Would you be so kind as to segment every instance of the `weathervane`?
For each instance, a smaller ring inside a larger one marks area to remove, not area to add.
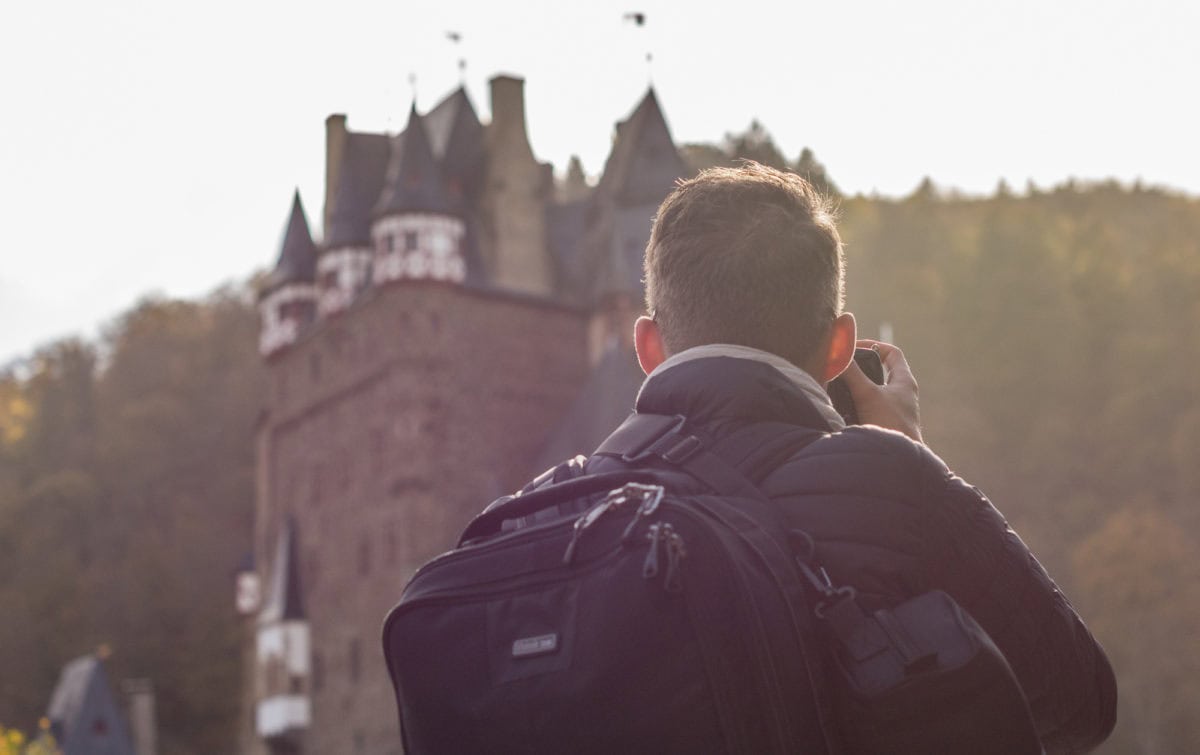
[[[625,13],[623,16],[623,21],[632,22],[637,28],[645,28],[646,14],[639,11]],[[652,66],[653,60],[653,56],[648,44],[645,54],[645,59],[647,66],[647,75],[650,86],[653,86],[653,71]]]
[[[465,85],[465,81],[467,64],[466,58],[460,52],[457,63],[461,85]],[[462,41],[462,33],[450,30],[445,32],[445,35],[456,48],[459,49]]]

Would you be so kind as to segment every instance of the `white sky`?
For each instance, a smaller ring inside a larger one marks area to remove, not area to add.
[[[677,142],[715,141],[759,118],[790,158],[810,145],[844,191],[904,195],[928,174],[941,186],[988,194],[1002,176],[1018,190],[1029,179],[1047,186],[1070,178],[1144,180],[1200,195],[1200,103],[1200,3],[1190,0],[1012,0],[1002,3],[959,0],[679,3],[655,2],[480,2],[264,1],[4,0],[0,10],[0,365],[53,338],[74,334],[94,336],[99,326],[149,292],[192,297],[274,263],[293,188],[299,186],[311,219],[319,219],[323,194],[324,117],[345,112],[354,131],[402,128],[416,74],[418,107],[423,112],[458,84],[458,55],[468,59],[467,88],[483,118],[488,111],[486,79],[499,71],[525,76],[529,130],[535,153],[561,170],[574,152],[593,174],[602,169],[614,122],[629,113],[647,87],[646,48],[654,50],[653,79]],[[630,9],[648,14],[643,30],[621,20]],[[452,28],[464,36],[459,51],[443,35]]]

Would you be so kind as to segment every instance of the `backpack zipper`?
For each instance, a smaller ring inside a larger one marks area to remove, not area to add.
[[[659,545],[663,532],[664,523],[658,522],[650,525],[647,532],[647,538],[650,542],[650,546],[644,561],[643,560],[642,577],[647,580],[655,578],[658,574],[659,570],[659,561],[658,557]]]
[[[663,588],[669,593],[679,593],[682,589],[679,579],[680,563],[687,554],[683,537],[667,524],[668,531],[666,535],[666,547],[668,564]]]
[[[640,520],[645,516],[653,512],[661,501],[665,492],[663,486],[628,483],[624,486],[612,491],[600,502],[578,517],[574,522],[572,537],[564,553],[562,565],[567,566],[572,564],[579,543],[585,531],[609,511],[620,509],[632,500],[640,499],[640,504],[632,520],[623,533],[620,541],[624,544]]]

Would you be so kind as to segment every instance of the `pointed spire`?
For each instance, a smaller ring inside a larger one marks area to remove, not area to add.
[[[628,294],[636,298],[642,294],[641,258],[650,230],[655,209],[673,188],[677,179],[688,174],[688,170],[674,143],[654,89],[650,87],[630,116],[617,125],[616,139],[599,183],[590,196],[588,228],[583,242],[592,299],[598,301],[611,294]]]
[[[415,99],[410,109],[407,127],[397,142],[383,192],[375,210],[376,216],[413,212],[450,213],[450,208],[441,172],[435,158],[421,117],[417,114]]]
[[[296,189],[278,260],[274,269],[267,279],[262,291],[264,295],[286,284],[298,282],[312,283],[315,279],[315,270],[317,251],[310,232],[308,223],[298,189]]]
[[[606,164],[598,189],[600,194],[614,199],[624,205],[660,202],[672,189],[677,178],[686,175],[687,169],[675,146],[654,88],[650,86],[631,115],[617,126],[617,138]]]
[[[673,189],[676,179],[685,175],[687,170],[675,145],[654,88],[650,87],[629,120],[625,136],[631,142],[630,155],[623,178],[618,189],[618,193],[626,202],[659,202]]]
[[[305,620],[305,616],[299,571],[297,527],[293,516],[287,516],[280,534],[271,576],[271,583],[267,601],[259,618],[260,625],[291,620]]]

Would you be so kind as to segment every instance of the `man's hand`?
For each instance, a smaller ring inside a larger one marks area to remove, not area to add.
[[[919,442],[923,442],[920,430],[918,395],[918,386],[901,350],[893,345],[869,339],[859,339],[856,344],[858,348],[871,348],[878,352],[885,370],[886,381],[884,385],[877,385],[868,378],[852,359],[843,376],[852,396],[860,423],[875,425],[898,431]]]

